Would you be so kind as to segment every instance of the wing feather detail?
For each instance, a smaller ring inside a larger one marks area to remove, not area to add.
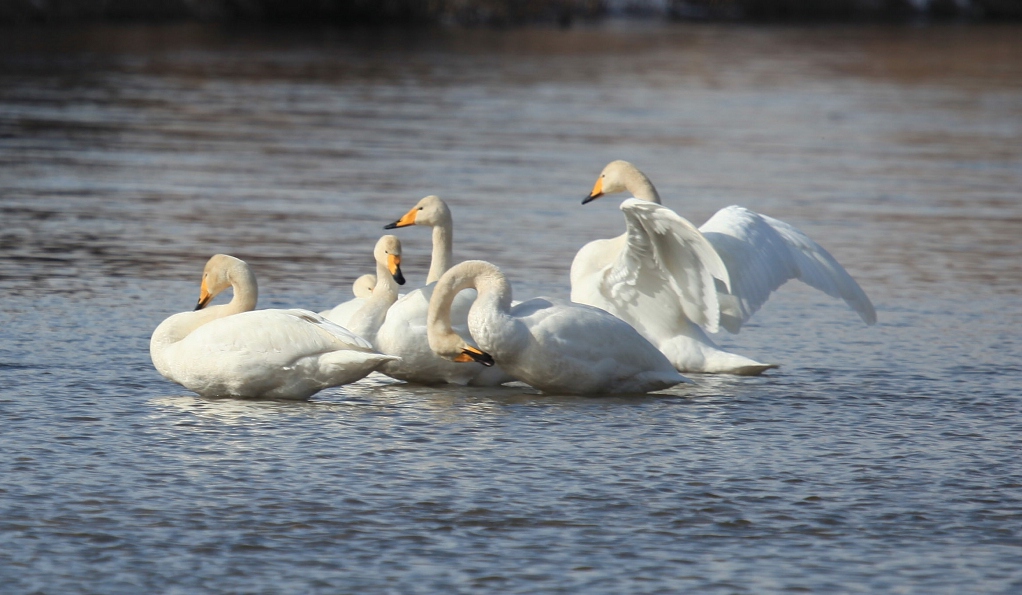
[[[612,266],[606,271],[602,290],[608,297],[617,301],[636,302],[640,295],[648,297],[666,292],[670,294],[666,299],[679,306],[689,320],[711,332],[718,331],[720,309],[718,299],[716,278],[726,289],[731,287],[727,268],[712,246],[691,223],[666,207],[650,202],[632,198],[624,201],[620,207],[625,217],[627,230],[624,248]]]
[[[734,334],[766,302],[772,292],[791,279],[797,279],[833,297],[843,299],[869,326],[876,322],[875,309],[864,291],[838,262],[822,247],[796,228],[782,221],[736,206],[731,206],[720,210],[699,229],[720,256],[731,275],[732,285],[730,294],[722,294],[719,298],[721,308],[720,325]]]
[[[373,353],[373,347],[361,337],[311,311],[298,309],[268,309],[236,314],[205,325],[195,332],[210,335],[198,343],[213,352],[258,353],[271,356],[271,360],[284,364],[294,358],[346,349]]]

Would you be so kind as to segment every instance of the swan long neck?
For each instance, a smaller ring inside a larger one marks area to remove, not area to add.
[[[490,314],[507,315],[510,309],[512,298],[511,286],[504,275],[495,265],[482,261],[465,261],[452,268],[440,278],[435,287],[430,301],[427,320],[427,330],[431,348],[441,354],[457,352],[464,341],[453,331],[451,320],[451,308],[457,294],[464,289],[473,288],[477,290],[476,300],[472,307],[474,312],[478,307],[491,308]]]
[[[221,316],[229,315],[254,310],[258,299],[258,286],[254,275],[248,266],[236,266],[230,270],[228,276],[232,286],[233,294],[231,301],[223,307]]]
[[[366,298],[365,303],[352,315],[348,324],[348,330],[368,340],[372,343],[376,334],[384,321],[388,310],[398,299],[399,286],[384,262],[377,262],[376,269],[377,282],[370,296]]]
[[[449,213],[437,224],[432,227],[432,250],[431,263],[426,282],[428,284],[435,282],[450,268],[450,264],[453,258],[453,223]]]
[[[657,204],[661,204],[661,200],[657,191],[648,177],[632,165],[623,172],[624,182],[626,188],[635,198]]]

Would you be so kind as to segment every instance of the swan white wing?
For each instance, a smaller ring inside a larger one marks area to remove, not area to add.
[[[522,380],[542,390],[583,394],[603,392],[645,392],[669,387],[688,380],[679,374],[667,358],[627,323],[601,309],[551,298],[540,297],[523,302],[510,309],[510,314],[529,335],[529,340],[519,343],[522,347],[515,358],[515,371],[520,372]]]
[[[830,296],[843,299],[869,325],[876,323],[876,315],[873,305],[862,289],[839,263],[822,247],[796,228],[782,221],[736,206],[730,206],[719,211],[699,229],[716,250],[726,265],[731,277],[731,295],[721,294],[720,325],[734,333],[767,301],[772,292],[791,279],[798,279]]]
[[[373,347],[367,340],[360,336],[324,317],[314,312],[302,309],[290,309],[281,311],[302,321],[307,322],[320,332],[329,335],[334,341],[338,341],[346,348],[369,351],[373,351]]]
[[[365,304],[366,298],[360,297],[356,297],[334,307],[334,308],[320,312],[321,316],[343,327],[349,324],[352,316]]]
[[[620,207],[625,217],[627,230],[624,247],[611,267],[605,272],[603,292],[612,301],[636,302],[642,296],[657,296],[655,300],[648,300],[643,316],[673,318],[678,304],[687,319],[713,332],[717,330],[719,318],[719,306],[715,279],[719,279],[726,288],[730,286],[728,271],[713,247],[691,223],[667,208],[657,204],[632,198],[624,201]],[[661,313],[650,310],[661,305],[673,311]],[[666,291],[672,295],[668,297],[659,295]]]
[[[238,314],[214,321],[197,329],[187,339],[190,349],[200,349],[211,354],[230,352],[241,354],[245,353],[262,355],[261,362],[276,362],[282,366],[301,357],[344,349],[372,352],[372,346],[362,338],[310,311],[297,309],[293,310],[260,310]]]

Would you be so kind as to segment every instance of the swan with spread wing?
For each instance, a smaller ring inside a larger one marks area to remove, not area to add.
[[[735,334],[766,301],[772,292],[793,278],[846,302],[868,326],[877,322],[874,307],[860,286],[826,250],[792,225],[738,206],[725,207],[699,228],[663,205],[653,183],[631,163],[618,160],[606,165],[583,205],[606,194],[629,192],[634,196],[621,203],[627,231],[619,237],[593,241],[580,248],[571,266],[571,301],[599,307],[630,323],[666,355],[679,371],[753,375],[778,366],[720,350],[707,334],[723,328]]]

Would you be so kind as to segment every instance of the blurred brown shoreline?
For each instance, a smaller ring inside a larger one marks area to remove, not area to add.
[[[674,20],[728,22],[918,22],[939,21],[986,22],[1022,20],[1022,0],[0,0],[0,25],[94,22],[247,22],[292,24],[305,23],[337,25],[398,24],[409,25],[512,26],[525,24],[546,23],[567,27],[578,20],[590,20],[608,16],[635,15]]]

